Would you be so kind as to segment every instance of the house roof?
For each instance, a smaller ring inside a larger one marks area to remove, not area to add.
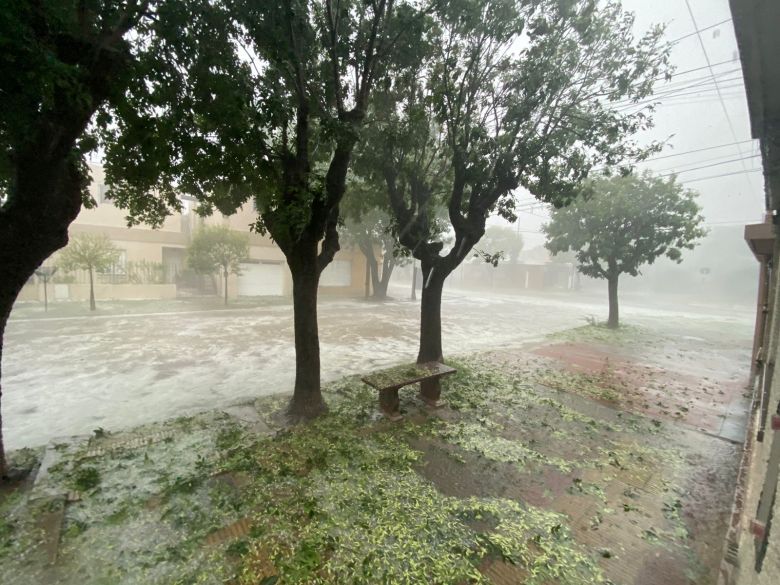
[[[740,53],[750,115],[752,137],[757,138],[765,138],[768,125],[778,124],[780,120],[780,62],[777,57],[780,53],[780,36],[777,32],[780,27],[780,2],[773,0],[730,0],[733,22]]]

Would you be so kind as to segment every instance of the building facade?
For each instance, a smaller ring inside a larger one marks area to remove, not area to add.
[[[138,299],[168,299],[185,296],[221,295],[223,283],[217,275],[198,275],[187,267],[186,252],[194,234],[204,226],[222,224],[247,235],[249,240],[249,255],[241,265],[241,274],[228,277],[228,294],[229,298],[242,297],[290,296],[292,292],[292,279],[283,254],[270,238],[250,231],[250,227],[256,220],[256,212],[250,202],[232,216],[217,214],[203,219],[194,212],[194,203],[184,199],[182,212],[169,216],[159,228],[153,229],[143,225],[127,228],[126,213],[107,199],[103,167],[92,163],[90,192],[97,204],[93,209],[83,208],[70,227],[70,234],[94,233],[105,234],[120,252],[115,266],[96,274],[96,297],[103,300]],[[359,296],[363,293],[363,284],[366,267],[365,257],[357,249],[350,248],[339,251],[330,265],[322,272],[319,292],[326,295]],[[86,300],[89,294],[88,275],[80,272],[66,274],[59,272],[52,278],[48,297],[53,300]],[[20,294],[19,301],[42,300],[44,293],[38,279],[33,279]],[[46,264],[56,265],[56,253]]]
[[[776,368],[780,352],[780,274],[777,264],[780,253],[780,98],[780,67],[776,58],[780,53],[780,2],[776,0],[729,0],[738,43],[749,108],[752,138],[760,140],[765,188],[766,222],[745,227],[745,238],[757,260],[760,283],[751,371],[752,410],[743,449],[737,488],[720,574],[722,585],[773,585],[780,582],[780,500],[777,496],[780,473],[780,368]]]

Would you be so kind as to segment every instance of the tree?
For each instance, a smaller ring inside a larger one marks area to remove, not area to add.
[[[189,265],[197,274],[213,274],[220,271],[224,281],[224,305],[228,305],[228,278],[229,274],[241,275],[240,263],[249,256],[249,239],[247,235],[232,230],[227,226],[221,225],[219,226],[205,226],[196,233],[187,251],[187,261]]]
[[[2,2],[0,22],[0,367],[4,330],[14,302],[23,286],[47,257],[67,244],[69,226],[83,205],[93,204],[86,189],[89,179],[83,155],[94,146],[94,140],[86,131],[96,111],[105,103],[121,100],[123,90],[132,76],[140,72],[133,67],[141,39],[148,37],[168,22],[167,15],[199,2],[163,2],[159,0],[65,0],[54,2]],[[0,478],[7,474],[0,430]],[[128,34],[132,29],[136,33],[131,40]]]
[[[119,251],[104,234],[80,234],[73,237],[69,243],[61,252],[57,260],[58,265],[63,271],[70,272],[77,270],[87,270],[89,275],[90,295],[89,302],[91,311],[96,310],[94,290],[94,271],[100,272],[109,269],[118,261]]]
[[[485,234],[480,243],[479,256],[486,258],[497,259],[502,258],[507,260],[512,264],[517,264],[518,259],[523,247],[523,239],[521,234],[517,230],[507,226],[494,225],[486,228]]]
[[[388,205],[386,190],[382,182],[371,181],[371,177],[362,177],[352,172],[342,206],[343,224],[340,230],[345,243],[357,246],[366,258],[368,272],[367,279],[370,279],[371,296],[376,300],[383,300],[387,298],[387,290],[390,279],[396,266],[401,266],[408,262],[408,254],[405,249],[399,246],[395,228]],[[355,167],[360,168],[362,160],[360,144],[357,146]],[[376,256],[378,249],[382,258],[381,266]]]
[[[320,360],[317,315],[317,292],[320,275],[339,249],[338,224],[347,173],[375,82],[388,62],[397,61],[396,48],[405,46],[405,39],[421,35],[422,22],[412,4],[393,1],[331,0],[225,0],[229,21],[214,30],[204,30],[207,55],[196,46],[173,52],[163,45],[150,62],[151,68],[174,61],[177,72],[158,85],[133,85],[129,102],[146,106],[111,112],[117,123],[107,137],[107,179],[114,201],[130,210],[131,221],[161,222],[165,215],[179,206],[176,194],[188,194],[200,202],[198,212],[206,215],[216,209],[228,215],[252,199],[258,212],[256,231],[269,234],[284,253],[292,275],[296,358],[295,386],[288,413],[294,419],[309,419],[327,410],[320,389]]]
[[[662,255],[678,263],[682,261],[682,250],[693,248],[707,232],[702,226],[701,209],[696,202],[697,193],[682,187],[673,175],[665,180],[647,172],[641,175],[595,179],[584,189],[592,195],[576,199],[569,206],[554,211],[551,221],[542,228],[547,236],[546,247],[554,254],[570,251],[576,252],[579,272],[591,277],[606,279],[608,283],[609,310],[608,327],[615,328],[619,327],[618,280],[621,274],[637,276],[642,265],[651,264]]]
[[[661,45],[662,28],[655,28],[637,40],[633,33],[633,15],[624,12],[618,3],[592,0],[535,0],[519,3],[509,0],[453,0],[437,4],[435,19],[439,35],[429,59],[419,67],[416,75],[398,76],[399,83],[389,105],[378,104],[373,147],[383,167],[401,243],[421,262],[423,285],[418,362],[440,361],[443,355],[441,339],[441,299],[444,282],[485,233],[486,218],[493,212],[515,221],[513,192],[521,186],[540,200],[560,206],[574,199],[580,184],[597,164],[611,168],[645,158],[660,148],[656,144],[642,148],[631,136],[651,126],[652,105],[641,105],[668,64],[668,48]],[[442,200],[455,238],[451,248],[430,233],[430,207]],[[435,186],[443,180],[446,189]]]
[[[397,257],[395,253],[397,240],[394,235],[389,215],[378,208],[374,208],[355,218],[347,217],[341,230],[342,236],[347,243],[354,243],[365,257],[369,272],[372,292],[371,296],[376,300],[385,300],[387,296],[387,290],[394,268],[403,262],[404,258]],[[382,258],[381,266],[377,259],[376,254],[378,248]]]

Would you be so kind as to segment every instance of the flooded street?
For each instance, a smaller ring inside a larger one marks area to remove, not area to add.
[[[294,355],[291,305],[281,304],[252,308],[197,312],[109,315],[55,319],[25,319],[23,309],[10,322],[6,333],[3,392],[7,447],[11,448],[42,444],[55,437],[88,433],[97,428],[118,429],[223,406],[254,397],[291,391],[294,378]],[[455,290],[445,294],[442,311],[445,356],[465,355],[475,351],[518,346],[552,333],[583,325],[588,317],[604,315],[605,305],[601,297],[556,297],[496,295]],[[419,318],[419,303],[397,299],[380,304],[358,300],[325,298],[320,300],[319,319],[323,379],[327,381],[415,359]],[[647,357],[662,364],[672,361],[697,369],[691,375],[705,375],[715,367],[722,378],[742,374],[748,365],[752,317],[748,311],[676,310],[672,307],[633,306],[629,300],[623,310],[627,322],[685,338],[684,346],[669,353],[660,348]],[[393,290],[399,298],[408,292],[404,289]],[[727,345],[713,353],[712,344]]]

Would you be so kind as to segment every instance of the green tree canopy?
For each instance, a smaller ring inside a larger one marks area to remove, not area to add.
[[[484,235],[487,217],[494,212],[511,221],[515,220],[513,191],[522,186],[539,199],[561,207],[581,192],[581,184],[596,166],[627,167],[658,149],[658,144],[641,145],[634,136],[652,125],[652,105],[640,103],[653,91],[653,84],[668,71],[668,48],[662,40],[663,29],[656,26],[640,37],[635,36],[633,14],[624,12],[618,2],[590,0],[452,0],[436,4],[429,54],[414,75],[395,75],[396,91],[376,101],[377,121],[370,136],[376,140],[370,149],[383,169],[401,241],[420,260],[424,278],[419,362],[442,359],[440,308],[443,283]],[[444,204],[455,239],[451,248],[430,233],[430,205],[438,199]]]
[[[212,274],[221,271],[234,274],[240,274],[240,263],[248,258],[249,250],[249,240],[248,235],[235,231],[224,225],[205,226],[197,231],[187,251],[187,263],[196,272],[202,274]]]
[[[58,264],[64,271],[83,270],[88,270],[90,291],[90,310],[96,310],[94,287],[94,271],[105,271],[118,261],[119,251],[105,234],[79,234],[70,239],[69,244],[59,253]]]
[[[554,211],[551,221],[542,228],[547,237],[546,247],[554,254],[570,251],[575,252],[579,271],[585,275],[608,280],[610,288],[610,326],[618,325],[617,282],[620,274],[639,275],[641,266],[653,263],[658,257],[665,256],[676,262],[682,262],[682,250],[693,248],[707,232],[702,226],[701,209],[696,201],[697,193],[682,186],[675,177],[659,178],[648,173],[596,179],[583,186],[584,196],[576,199],[568,206]]]
[[[376,207],[367,210],[358,216],[346,216],[340,229],[342,240],[348,245],[355,245],[363,254],[366,260],[369,271],[373,298],[380,300],[387,298],[387,289],[393,270],[400,262],[404,262],[405,258],[395,256],[398,248],[391,218],[388,213],[380,208]],[[382,256],[381,266],[377,258],[377,252]]]
[[[69,244],[58,254],[57,263],[63,271],[90,270],[103,271],[109,269],[118,259],[119,251],[107,236],[103,234],[90,234],[78,234],[70,238]]]
[[[227,225],[219,225],[215,226],[204,226],[196,232],[187,251],[187,263],[196,272],[200,274],[211,274],[220,273],[223,278],[223,289],[225,306],[228,301],[228,274],[241,274],[241,262],[247,259],[249,254],[249,240],[248,235],[232,230]]]

